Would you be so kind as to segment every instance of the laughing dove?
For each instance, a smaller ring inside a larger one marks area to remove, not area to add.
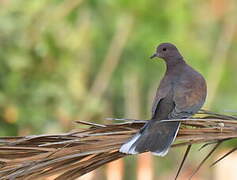
[[[202,106],[204,104],[207,92],[205,80],[202,75],[187,64],[175,45],[168,43],[163,43],[158,46],[155,54],[151,58],[159,57],[165,61],[167,69],[164,76],[160,83],[153,103],[152,112],[152,117],[136,135],[132,137],[129,141],[122,145],[119,151],[128,154],[135,154],[149,151],[158,156],[165,156],[168,152],[169,148],[174,141],[180,126],[180,121],[165,122],[160,120],[181,119],[188,118],[196,113]]]

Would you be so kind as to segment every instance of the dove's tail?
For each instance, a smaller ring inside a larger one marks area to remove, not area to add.
[[[141,153],[149,151],[153,153],[155,155],[161,156],[165,156],[168,152],[170,146],[175,139],[178,131],[179,130],[180,122],[174,122],[176,121],[168,122],[161,122],[153,120],[151,120],[147,123],[146,123],[139,133],[132,137],[129,141],[122,145],[119,151],[123,153],[130,154],[134,154]]]

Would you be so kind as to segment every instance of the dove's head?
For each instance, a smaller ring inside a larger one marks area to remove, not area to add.
[[[174,45],[170,43],[163,43],[159,45],[156,50],[156,53],[149,58],[153,58],[157,57],[161,58],[165,60],[172,60],[172,59],[174,60],[182,58],[182,56],[179,52],[175,45]]]

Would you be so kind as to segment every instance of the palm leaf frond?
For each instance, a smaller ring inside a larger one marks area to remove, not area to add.
[[[144,125],[146,121],[126,119],[121,123],[99,124],[91,123],[83,121],[77,121],[77,123],[88,125],[89,127],[75,132],[56,134],[35,135],[22,137],[0,137],[0,179],[35,179],[55,175],[57,180],[66,179],[74,179],[91,171],[107,163],[128,155],[119,152],[119,147],[132,136]],[[206,111],[201,111],[195,118],[185,119],[181,119],[182,125],[175,142],[172,147],[182,146],[200,143],[212,143],[231,139],[237,137],[237,117],[219,114]]]

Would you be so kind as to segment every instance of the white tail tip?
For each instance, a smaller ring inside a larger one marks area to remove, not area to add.
[[[120,152],[127,154],[136,154],[139,152],[135,151],[136,146],[132,147],[133,145],[137,140],[140,136],[141,134],[139,133],[137,134],[130,140],[126,143],[122,145],[119,151]]]
[[[150,152],[154,155],[163,157],[164,156],[168,153],[169,149],[167,149],[161,152]]]

